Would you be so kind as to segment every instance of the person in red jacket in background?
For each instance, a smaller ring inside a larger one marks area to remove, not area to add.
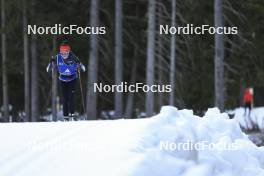
[[[244,96],[244,100],[243,98],[244,102],[244,106],[245,110],[244,116],[246,116],[246,113],[248,107],[249,111],[248,116],[250,116],[252,104],[253,102],[253,89],[251,88],[247,88],[245,91]]]

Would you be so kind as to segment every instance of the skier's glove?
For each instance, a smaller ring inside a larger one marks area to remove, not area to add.
[[[85,70],[86,70],[84,65],[82,63],[78,63],[77,66],[78,70],[82,70],[80,71],[85,72]]]

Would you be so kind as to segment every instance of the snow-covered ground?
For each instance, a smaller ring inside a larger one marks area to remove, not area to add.
[[[245,129],[246,130],[259,130],[263,132],[264,132],[264,107],[260,107],[258,108],[254,108],[250,114],[250,116],[247,109],[246,115],[244,108],[237,108],[234,112],[233,110],[234,117],[239,123],[241,127]]]
[[[264,148],[255,146],[241,130],[236,119],[228,119],[227,114],[221,114],[218,109],[209,109],[203,118],[198,117],[193,115],[192,111],[188,110],[178,110],[172,107],[163,107],[160,113],[152,118],[131,120],[90,121],[68,122],[26,123],[18,123],[0,124],[0,176],[70,176],[74,175],[79,176],[85,176],[89,175],[98,176],[204,176],[264,176]]]

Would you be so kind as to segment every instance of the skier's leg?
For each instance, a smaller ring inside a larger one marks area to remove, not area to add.
[[[248,116],[250,117],[251,111],[251,104],[248,105],[249,112]]]
[[[72,80],[74,81],[69,82],[69,109],[71,114],[74,114],[75,112],[75,100],[74,98],[75,94],[76,80]]]
[[[62,94],[63,108],[63,116],[68,116],[68,87],[67,82],[65,82],[61,81]]]
[[[247,105],[245,103],[244,108],[244,116],[246,116]]]

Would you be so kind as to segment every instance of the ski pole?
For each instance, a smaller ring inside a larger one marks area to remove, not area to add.
[[[51,60],[52,64],[52,95],[51,93],[52,97],[51,99],[52,103],[52,119],[53,121],[57,121],[57,77],[56,68],[55,59],[53,55],[52,57],[52,62]]]
[[[84,99],[83,94],[82,83],[80,71],[80,67],[78,67],[79,80],[80,84],[80,88],[82,100],[83,111],[85,114],[85,110]]]

